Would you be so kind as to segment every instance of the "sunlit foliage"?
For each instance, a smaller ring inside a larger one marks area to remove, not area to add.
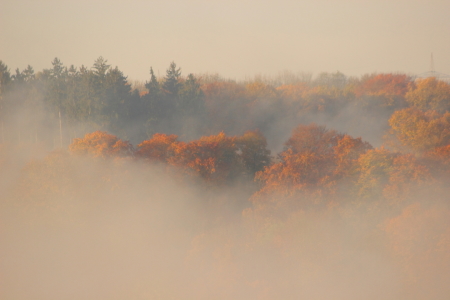
[[[389,121],[391,128],[389,132],[390,136],[387,137],[393,147],[401,150],[412,151],[416,153],[421,153],[432,150],[437,147],[442,147],[450,144],[450,113],[441,114],[433,110],[423,111],[413,107],[397,111],[393,114]]]
[[[411,87],[406,95],[406,101],[416,108],[423,110],[434,110],[440,113],[445,113],[450,111],[450,85],[433,77],[422,79],[418,80],[415,85],[411,85]]]
[[[144,141],[139,144],[136,152],[136,156],[146,158],[152,160],[156,160],[162,162],[168,161],[171,157],[175,155],[175,150],[178,143],[176,135],[156,134],[149,140]]]
[[[243,136],[231,137],[227,136],[222,132],[217,135],[205,136],[190,142],[179,142],[176,135],[155,134],[150,140],[147,140],[139,144],[135,156],[155,161],[164,162],[170,165],[178,167],[187,174],[201,177],[207,182],[219,184],[232,181],[247,175],[251,179],[255,173],[270,164],[270,151],[266,149],[267,144],[265,138],[258,132],[247,132]]]
[[[72,153],[80,155],[91,155],[95,157],[125,157],[131,155],[133,151],[132,145],[128,142],[120,139],[113,135],[107,133],[105,132],[98,131],[88,134],[86,134],[84,138],[75,139],[69,148]]]
[[[313,124],[306,126],[298,126],[293,132],[292,136],[286,143],[286,150],[280,153],[278,162],[258,173],[256,178],[262,183],[263,187],[255,196],[253,202],[265,202],[280,195],[282,197],[287,197],[305,207],[315,203],[304,203],[306,199],[316,199],[322,203],[322,196],[332,196],[337,194],[337,182],[348,176],[352,176],[355,170],[358,157],[373,147],[359,138],[355,139],[347,135]],[[305,191],[307,195],[302,195]]]

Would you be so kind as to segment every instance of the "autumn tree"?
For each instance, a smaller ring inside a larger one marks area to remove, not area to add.
[[[374,101],[378,102],[378,105],[386,107],[394,107],[397,109],[405,106],[405,96],[412,83],[411,78],[404,74],[396,74],[388,73],[386,74],[375,74],[363,76],[359,83],[354,88],[355,95],[358,97],[368,97],[367,101]]]
[[[204,136],[199,139],[188,142],[179,142],[176,135],[156,134],[150,139],[139,144],[135,156],[153,161],[163,162],[181,169],[186,174],[203,178],[206,182],[216,184],[222,184],[243,178],[243,177],[253,179],[254,173],[261,170],[270,163],[270,152],[266,147],[266,139],[258,132],[248,132],[242,136],[232,137],[227,136],[222,132],[217,135],[209,136]]]
[[[98,131],[85,135],[84,138],[79,138],[75,139],[73,143],[69,147],[70,152],[74,154],[81,155],[90,155],[96,157],[108,158],[109,157],[126,157],[132,155],[133,151],[132,145],[128,142],[120,139],[113,135],[101,131]]]
[[[356,162],[359,158],[369,150],[371,150],[372,146],[369,143],[365,142],[360,138],[353,138],[349,135],[345,134],[342,138],[338,139],[337,144],[333,148],[335,159],[335,168],[334,173],[337,177],[344,178],[353,176],[356,172]]]
[[[359,177],[356,183],[357,191],[357,199],[362,202],[373,203],[381,198],[383,189],[389,181],[389,175],[393,168],[393,162],[395,154],[384,148],[379,148],[375,149],[372,149],[358,158],[358,171]]]
[[[392,152],[382,146],[381,148],[373,149],[360,156],[357,164],[358,178],[355,182],[355,186],[357,193],[355,196],[355,203],[362,205],[372,210],[379,210],[387,208],[393,209],[394,208],[401,208],[407,200],[413,198],[415,192],[426,187],[433,179],[427,166],[420,160],[411,154],[404,154],[396,152]]]
[[[445,113],[450,111],[450,85],[433,77],[417,80],[414,86],[412,84],[406,96],[406,101],[411,105],[417,108],[425,111],[428,110],[434,110],[440,113]]]
[[[251,82],[247,84],[246,83],[245,89],[246,87],[246,95],[249,99],[251,101],[255,101],[259,99],[275,99],[277,96],[277,90],[273,87],[267,84],[257,81],[253,82]]]
[[[162,162],[168,162],[175,154],[175,150],[178,145],[177,136],[175,135],[170,135],[162,134],[156,133],[158,134],[154,134],[152,138],[148,140],[146,140],[139,144],[136,152],[136,156],[147,159]]]
[[[305,93],[311,88],[305,83],[301,82],[296,84],[284,85],[277,87],[277,90],[283,100],[289,103],[300,102],[301,102],[305,95]]]
[[[183,168],[188,173],[193,174],[197,174],[206,181],[212,183],[225,183],[232,180],[242,172],[237,152],[237,148],[234,137],[228,137],[222,132],[217,135],[200,137],[200,139],[184,144],[180,144],[175,151],[176,155],[170,162]]]
[[[389,121],[390,127],[389,135],[385,136],[389,144],[395,148],[400,150],[413,151],[414,153],[419,154],[429,151],[436,147],[442,147],[450,144],[450,113],[440,114],[438,112],[431,110],[425,112],[413,107],[397,111],[393,114]]]
[[[392,167],[389,174],[389,181],[383,190],[383,197],[388,200],[389,205],[398,207],[409,199],[413,199],[417,192],[421,190],[426,190],[430,184],[434,183],[434,179],[428,165],[422,160],[417,158],[411,154],[403,154],[395,156],[392,162]]]
[[[313,124],[306,126],[302,125],[295,128],[291,137],[285,144],[286,148],[279,156],[279,162],[272,165],[257,173],[256,177],[262,184],[262,188],[252,199],[257,202],[264,202],[271,197],[278,197],[291,199],[294,203],[301,204],[303,198],[315,199],[319,202],[324,200],[321,195],[333,195],[337,193],[336,186],[337,181],[351,175],[360,156],[371,148],[370,144],[363,142],[360,138],[356,139],[352,138],[347,135]],[[302,204],[308,206],[307,202]]]
[[[329,130],[322,126],[313,124],[305,126],[301,125],[294,129],[291,136],[285,144],[286,148],[292,150],[293,153],[315,153],[322,156],[327,156],[333,152],[332,146],[337,144],[337,141],[344,136],[344,135],[334,130]]]
[[[403,74],[384,73],[380,74],[363,75],[360,79],[353,78],[348,85],[348,90],[354,94],[354,100],[351,101],[352,116],[351,119],[356,119],[356,124],[367,124],[363,126],[375,131],[372,135],[376,135],[381,145],[381,138],[385,131],[389,129],[389,125],[388,121],[392,114],[397,110],[407,107],[405,99],[405,95],[412,82],[410,77]],[[363,132],[367,132],[366,128]]]

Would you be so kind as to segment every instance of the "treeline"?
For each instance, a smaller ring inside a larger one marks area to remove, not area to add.
[[[218,76],[196,75],[190,74],[183,76],[176,64],[171,62],[164,78],[157,78],[151,68],[149,78],[144,89],[133,89],[127,78],[118,67],[113,68],[100,56],[91,67],[64,66],[60,60],[55,58],[50,69],[45,69],[36,73],[31,66],[21,71],[11,72],[4,63],[0,61],[0,117],[2,121],[1,141],[42,141],[53,146],[68,146],[74,138],[98,130],[107,131],[135,144],[150,137],[156,133],[177,134],[183,141],[197,139],[202,136],[217,134],[222,131],[230,135],[241,135],[246,131],[259,130],[265,135],[271,148],[278,148],[288,137],[290,132],[297,124],[315,122],[357,136],[363,136],[377,146],[382,144],[382,136],[388,127],[388,120],[394,111],[409,107],[423,109],[437,109],[441,114],[447,107],[448,89],[446,84],[433,79],[424,80],[419,84],[409,76],[401,74],[379,74],[365,75],[359,78],[349,78],[341,73],[323,73],[314,78],[303,76],[285,76],[275,80],[262,77],[240,82],[224,79]],[[433,95],[428,95],[430,90],[434,90]]]

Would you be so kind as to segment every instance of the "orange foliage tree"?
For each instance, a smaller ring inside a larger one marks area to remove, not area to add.
[[[395,74],[390,73],[386,74],[377,74],[363,77],[360,84],[355,87],[355,94],[359,97],[363,95],[383,96],[390,97],[404,97],[407,92],[408,92],[408,88],[411,82],[411,78],[404,74]]]
[[[376,74],[363,77],[360,82],[353,89],[357,98],[366,97],[375,98],[380,105],[386,107],[392,107],[397,108],[405,106],[405,95],[408,91],[409,86],[412,84],[411,79],[409,76],[402,74],[395,74],[390,73],[386,74]]]
[[[203,137],[198,140],[183,144],[179,144],[175,151],[175,157],[168,162],[184,168],[185,172],[197,174],[208,182],[215,182],[217,183],[224,182],[239,174],[239,167],[237,151],[237,147],[233,137],[228,137],[222,132],[217,135]]]
[[[69,147],[70,152],[74,154],[87,155],[85,154],[91,155],[95,157],[125,157],[133,155],[133,147],[128,141],[124,141],[113,135],[100,131],[95,131],[95,132],[87,134],[82,138],[74,139],[73,143]]]
[[[372,148],[370,144],[364,142],[359,138],[355,139],[347,135],[313,124],[307,126],[301,125],[294,129],[292,136],[286,143],[286,150],[279,155],[280,162],[274,164],[257,173],[256,177],[262,184],[261,190],[253,196],[253,202],[265,202],[270,198],[275,199],[279,197],[300,202],[300,194],[307,193],[310,200],[316,198],[320,202],[323,195],[332,195],[336,193],[336,182],[351,175],[359,156]]]
[[[170,165],[179,167],[187,174],[201,177],[208,182],[213,183],[223,183],[245,176],[253,178],[254,173],[261,170],[270,163],[270,151],[266,149],[267,143],[265,138],[258,131],[250,132],[245,133],[243,136],[231,137],[227,136],[222,132],[216,135],[208,136],[187,143],[178,141],[176,135],[156,134],[150,139],[139,144],[135,156],[156,161],[164,162]]]
[[[165,162],[173,156],[178,143],[176,135],[170,135],[157,133],[149,140],[144,141],[139,144],[136,152],[136,156],[162,162]]]

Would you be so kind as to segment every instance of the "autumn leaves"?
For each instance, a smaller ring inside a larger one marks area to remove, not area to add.
[[[82,155],[90,155],[96,157],[123,157],[128,156],[132,154],[132,145],[128,142],[123,141],[115,136],[101,131],[97,131],[89,134],[86,134],[84,138],[80,138],[74,139],[73,143],[69,147],[70,151],[75,154]]]
[[[411,189],[449,172],[448,151],[450,142],[446,138],[446,127],[437,125],[428,133],[414,132],[413,127],[423,125],[418,117],[409,124],[405,120],[397,121],[400,115],[413,111],[432,123],[426,116],[438,114],[432,111],[425,113],[412,107],[395,113],[391,119],[392,131],[397,129],[395,123],[410,129],[409,134],[397,135],[397,142],[416,150],[424,150],[416,154],[396,152],[383,147],[375,149],[368,143],[362,140],[315,124],[297,126],[285,144],[285,149],[275,157],[271,157],[264,136],[258,131],[250,131],[241,136],[227,136],[223,132],[188,142],[180,141],[176,135],[157,133],[153,137],[138,144],[136,149],[129,143],[107,133],[99,131],[87,135],[83,138],[75,139],[69,148],[72,154],[108,158],[125,158],[163,164],[188,177],[200,178],[209,185],[225,185],[247,180],[255,180],[259,185],[259,189],[250,200],[257,205],[262,205],[281,199],[297,206],[305,208],[317,205],[324,206],[348,202],[348,198],[359,203],[378,201],[380,205],[396,205],[410,195]],[[414,148],[412,141],[417,141],[428,148]],[[441,125],[446,119],[438,119]],[[442,138],[438,144],[437,137]]]
[[[79,139],[75,139],[69,148],[72,153],[82,155],[86,154],[96,157],[133,157],[153,162],[165,163],[169,166],[177,167],[185,174],[202,178],[207,182],[221,184],[234,181],[238,178],[248,178],[252,179],[255,173],[261,170],[270,163],[270,151],[266,149],[266,140],[258,131],[248,132],[241,136],[232,137],[226,136],[223,132],[216,135],[205,137],[189,142],[179,141],[176,135],[169,135],[160,133],[154,134],[152,138],[140,143],[135,151],[130,143],[121,140],[116,137],[105,132],[97,131]]]

